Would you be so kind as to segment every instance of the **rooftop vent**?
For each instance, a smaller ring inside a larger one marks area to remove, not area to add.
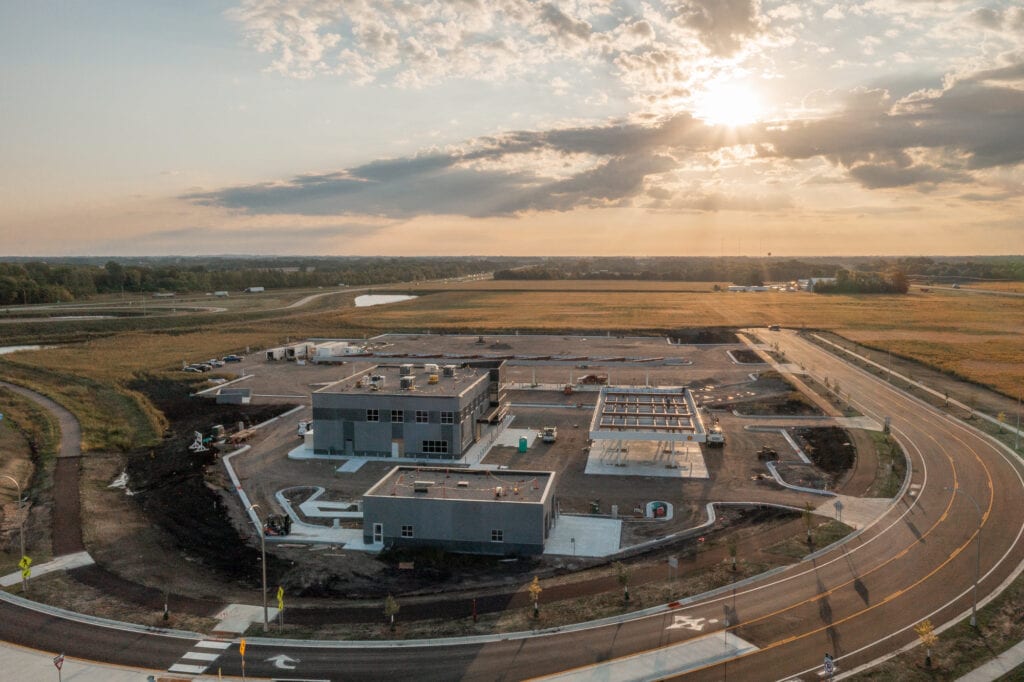
[[[429,374],[437,374],[439,370],[437,364],[431,363],[426,363],[424,367],[425,372]]]
[[[430,485],[433,485],[433,481],[423,481],[419,480],[414,482],[413,487],[414,492],[419,493],[425,493],[429,492]]]
[[[415,382],[414,377],[410,376],[400,376],[400,385],[402,390],[412,390],[415,386]]]
[[[461,480],[457,482],[457,487],[464,488],[468,488],[469,482],[465,480]]]
[[[443,376],[448,377],[454,377],[456,374],[456,365],[444,365],[443,370]]]
[[[412,375],[413,371],[413,364],[401,364],[400,367],[400,375],[405,376]]]

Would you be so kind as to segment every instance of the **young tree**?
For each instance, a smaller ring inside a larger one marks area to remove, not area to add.
[[[539,597],[543,590],[539,583],[539,578],[535,576],[528,589],[533,601],[533,618],[539,618]]]
[[[384,615],[388,618],[391,631],[395,631],[395,615],[399,612],[400,606],[396,599],[389,593],[384,602]]]
[[[735,536],[730,536],[727,541],[727,548],[731,561],[731,567],[733,571],[737,571],[737,564],[738,544]]]
[[[624,593],[624,602],[629,602],[630,600],[629,588],[630,574],[628,567],[620,561],[616,561],[613,565],[616,571],[618,583],[623,587]]]
[[[806,538],[807,544],[812,544],[812,538],[813,516],[814,507],[809,502],[805,502],[803,513],[802,513],[806,528]]]
[[[937,642],[938,637],[934,633],[934,629],[930,621],[927,619],[920,623],[914,628],[919,637],[922,644],[926,649],[926,654],[925,665],[930,668],[932,664],[931,657],[931,649]]]

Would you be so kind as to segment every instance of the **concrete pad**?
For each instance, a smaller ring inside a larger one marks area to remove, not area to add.
[[[883,431],[883,425],[871,417],[862,416],[860,417],[842,417],[836,418],[837,425],[847,428],[856,428],[874,431]]]
[[[525,437],[528,442],[528,448],[532,446],[538,435],[538,431],[534,429],[507,428],[498,434],[494,441],[494,445],[512,447],[518,448],[520,438]]]
[[[58,556],[48,562],[30,566],[31,575],[29,579],[53,572],[67,570],[89,565],[95,563],[91,556],[85,551]],[[19,584],[22,579],[21,571],[19,571],[0,577],[0,585],[7,587]]]
[[[364,543],[362,529],[346,528],[338,528],[293,522],[291,532],[286,536],[281,536],[273,538],[268,537],[267,542],[278,542],[284,544],[292,543],[299,544],[330,544],[342,546],[348,550],[378,552],[383,549],[383,543]]]
[[[215,615],[219,622],[213,627],[213,632],[242,634],[254,623],[263,623],[263,607],[243,604],[230,604]],[[273,621],[277,615],[279,609],[267,606],[268,621]],[[269,596],[267,600],[273,600]]]
[[[883,515],[893,501],[888,498],[861,498],[842,495],[836,495],[818,506],[815,510],[817,514],[839,520],[855,529],[862,529]],[[835,508],[837,500],[841,505],[841,511]]]
[[[588,455],[585,473],[595,475],[641,476],[706,479],[710,476],[698,443],[676,443],[674,450],[669,451],[664,442],[656,441],[622,441],[622,447],[626,448],[626,453],[615,450],[617,441],[595,440]]]
[[[618,682],[642,681],[668,678],[690,670],[757,649],[754,645],[731,633],[719,631],[704,636],[644,653],[612,660],[608,662],[583,667],[538,679],[553,682],[581,682],[595,680],[614,680]]]
[[[567,515],[563,514],[558,516],[556,523],[552,529],[545,546],[545,554],[590,557],[599,557],[611,555],[620,549],[622,521],[618,519],[598,518]]]
[[[36,680],[56,680],[58,676],[53,661],[56,652],[43,652],[4,643],[0,645],[0,661],[3,671],[3,679],[23,681]],[[164,676],[164,671],[99,664],[65,656],[61,672],[61,679],[71,682],[139,682],[146,680],[147,675]],[[207,677],[203,680],[215,680],[217,677]]]

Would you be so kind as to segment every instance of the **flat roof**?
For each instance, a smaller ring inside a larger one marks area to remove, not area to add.
[[[544,501],[556,473],[548,471],[462,469],[458,468],[397,466],[366,492],[363,497],[395,497],[440,500],[445,499],[478,501],[539,503]]]
[[[704,441],[706,433],[691,393],[686,388],[620,387],[606,387],[601,390],[590,428],[590,439],[629,440]]]
[[[443,365],[438,364],[437,372],[427,371],[424,363],[417,364],[403,363],[401,364],[382,364],[374,366],[318,389],[315,393],[344,394],[360,395],[367,394],[408,396],[409,395],[460,396],[482,380],[488,380],[488,369],[479,367],[464,367],[460,365],[454,365],[454,376],[444,376]],[[404,376],[412,376],[414,386],[410,389],[402,389],[401,381]],[[403,365],[410,367],[410,374],[403,374]],[[436,383],[431,383],[431,376],[436,377]]]

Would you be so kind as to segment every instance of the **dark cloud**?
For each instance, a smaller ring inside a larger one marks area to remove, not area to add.
[[[755,36],[762,31],[763,19],[760,14],[760,0],[691,0],[679,6],[678,21],[695,30],[706,47],[715,55],[726,56],[735,53],[742,45],[744,40]]]
[[[550,3],[546,3],[541,7],[540,16],[545,23],[552,27],[558,36],[562,38],[568,38],[586,41],[591,35],[591,25],[585,21],[574,19],[566,14],[558,7]]]
[[[850,169],[849,174],[862,185],[870,189],[901,187],[913,185],[933,185],[939,183],[952,181],[959,182],[967,182],[971,177],[963,173],[925,165],[902,166],[898,164],[860,164]]]
[[[905,168],[909,160],[905,150],[921,148],[945,151],[951,158],[947,171],[956,171],[963,167],[977,169],[1022,163],[1024,156],[1024,93],[1016,89],[965,79],[940,92],[926,92],[913,95],[889,110],[868,106],[858,106],[827,119],[798,123],[765,131],[764,139],[771,144],[770,151],[762,151],[763,155],[799,159],[821,156],[847,168],[864,163]],[[881,172],[862,171],[862,176],[873,179],[882,176]],[[960,179],[952,174],[949,179]]]

